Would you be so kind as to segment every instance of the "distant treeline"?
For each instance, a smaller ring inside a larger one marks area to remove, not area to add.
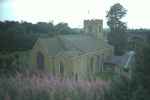
[[[142,34],[146,35],[149,35],[150,33],[150,29],[128,29],[128,33],[131,34],[139,34],[144,35]]]
[[[59,34],[73,34],[76,32],[74,31],[69,27],[67,23],[60,23],[56,25],[53,25],[53,23],[41,22],[37,22],[39,23],[33,24],[28,22],[24,22],[10,21],[6,21],[4,22],[0,22],[0,33],[3,34],[14,34],[21,35],[25,34],[28,35],[30,34],[35,35],[48,34],[52,36],[52,35]]]
[[[78,29],[73,29],[69,27],[67,23],[60,23],[56,25],[55,25],[52,23],[43,22],[39,22],[35,24],[23,21],[22,22],[12,21],[3,21],[5,22],[0,21],[0,50],[6,50],[10,51],[18,49],[21,50],[27,49],[31,48],[37,39],[37,38],[41,36],[42,37],[46,37],[50,36],[51,37],[60,34],[76,34],[80,33],[80,30]],[[150,29],[129,29],[128,32],[128,34],[135,34],[143,36],[150,36]],[[103,31],[107,33],[108,30],[107,29]]]
[[[143,39],[148,42],[149,40],[150,42],[150,29],[130,29],[127,31],[130,38],[131,35],[131,37],[136,36],[139,38]]]
[[[59,34],[77,34],[78,32],[70,28],[67,23],[60,23],[56,25],[55,25],[52,23],[43,22],[39,22],[35,24],[27,22],[8,21],[1,22],[0,20],[0,50],[14,50],[18,49],[22,50],[27,49],[32,47],[32,46],[39,36],[53,36]]]
[[[150,29],[144,29],[140,28],[142,29],[128,29],[127,32],[129,35],[131,34],[144,35],[150,35]],[[109,29],[104,29],[104,31],[107,35],[110,31]]]

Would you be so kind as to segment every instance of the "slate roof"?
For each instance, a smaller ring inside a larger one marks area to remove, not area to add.
[[[131,52],[128,52],[125,54],[121,56],[114,56],[109,60],[104,63],[109,63],[117,65],[124,65],[122,66],[127,67],[130,62],[131,61],[133,56],[134,56],[135,53],[133,51],[129,51]]]
[[[97,51],[97,50],[106,48],[107,47],[111,48],[113,46],[108,45],[104,40],[97,39],[91,36],[85,35],[59,35],[61,36],[57,36],[50,38],[40,38],[40,40],[44,46],[48,47],[48,52],[50,56],[61,55],[78,55],[84,53]]]

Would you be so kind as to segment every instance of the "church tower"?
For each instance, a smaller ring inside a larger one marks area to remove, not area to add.
[[[103,28],[103,20],[99,20],[97,19],[95,20],[84,20],[84,30],[85,34],[91,35],[92,36],[98,39],[104,39]]]

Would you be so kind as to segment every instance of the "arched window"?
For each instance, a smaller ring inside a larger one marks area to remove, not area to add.
[[[93,29],[91,25],[89,25],[88,28],[88,32],[93,32]]]
[[[97,72],[100,72],[101,68],[100,63],[101,63],[100,58],[100,57],[101,56],[97,55],[96,68]]]
[[[102,54],[101,63],[101,69],[103,73],[104,69],[103,67],[105,66],[103,66],[104,62],[104,54]]]
[[[59,65],[59,72],[62,74],[64,74],[64,66],[62,62],[60,62]]]
[[[90,61],[90,71],[93,72],[93,70],[94,58],[92,57]]]
[[[101,34],[102,30],[102,25],[100,25],[99,27],[99,31]]]
[[[38,52],[37,55],[37,65],[38,69],[43,70],[44,68],[44,55],[40,52]]]
[[[75,75],[75,79],[77,82],[78,78],[78,73],[76,73]]]

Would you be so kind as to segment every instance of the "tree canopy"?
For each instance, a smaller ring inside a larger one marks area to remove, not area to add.
[[[5,22],[0,21],[0,50],[14,50],[18,49],[22,50],[31,48],[34,43],[38,37],[43,36],[49,36],[51,37],[60,34],[77,34],[77,32],[70,28],[67,23],[58,23],[57,25],[53,25],[53,23],[41,22],[39,22],[35,24],[23,21],[22,22],[12,21],[3,21]]]
[[[114,4],[110,9],[108,12],[106,18],[107,16],[108,22],[107,20],[107,25],[108,25],[110,29],[110,33],[108,35],[108,40],[110,44],[114,46],[115,50],[115,54],[117,55],[121,55],[124,54],[125,50],[126,50],[127,42],[127,32],[126,34],[127,28],[126,23],[122,22],[121,19],[126,15],[127,11],[121,4],[117,3],[118,4]]]
[[[131,72],[131,77],[129,78],[123,76],[115,77],[111,84],[109,89],[105,93],[104,100],[149,100],[150,98],[150,82],[149,77],[150,79],[150,72],[149,74],[150,68],[150,54],[149,56],[150,50],[150,44],[148,41],[147,43],[141,44],[139,48],[139,49],[136,50],[135,62],[134,66],[130,69],[132,73]]]

